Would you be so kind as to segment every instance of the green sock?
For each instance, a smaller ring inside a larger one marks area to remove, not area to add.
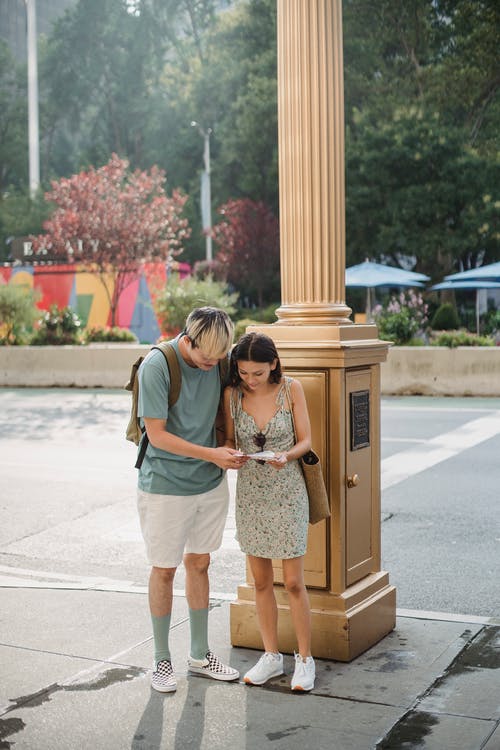
[[[209,649],[208,642],[208,608],[195,610],[189,609],[191,641],[191,650],[190,654],[192,658],[201,660],[205,658]]]
[[[157,616],[151,615],[153,630],[155,654],[155,664],[164,659],[170,660],[171,658],[169,648],[169,632],[170,628],[171,614],[163,616]]]

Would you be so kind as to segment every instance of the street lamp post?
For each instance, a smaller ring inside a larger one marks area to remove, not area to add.
[[[196,121],[192,121],[191,126],[197,128],[204,141],[204,153],[203,155],[205,168],[201,176],[201,204],[202,224],[205,235],[206,243],[206,260],[210,262],[213,256],[212,251],[212,228],[211,211],[210,150],[210,136],[213,131],[209,128],[205,131]]]
[[[39,127],[38,104],[38,76],[37,53],[36,0],[25,0],[27,15],[27,56],[28,78],[28,125],[29,147],[29,183],[31,196],[34,197],[38,190],[40,182],[39,149]]]

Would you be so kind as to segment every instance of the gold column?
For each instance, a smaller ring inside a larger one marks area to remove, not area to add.
[[[281,265],[282,305],[277,312],[280,322],[349,323],[350,310],[345,304],[345,233],[343,69],[341,3],[330,0],[278,0],[278,114],[280,201]]]
[[[380,570],[380,363],[387,357],[387,345],[378,339],[376,325],[353,325],[345,299],[345,221],[343,81],[341,0],[277,0],[278,24],[278,103],[282,306],[277,310],[278,323],[249,328],[267,333],[276,342],[285,371],[303,383],[310,412],[314,447],[321,456],[332,512],[332,518],[310,527],[305,572],[312,612],[312,655],[349,661],[391,631],[395,624],[395,591],[386,572]],[[255,607],[255,593],[249,569],[246,583],[238,588],[238,599],[230,605],[232,645],[262,649]],[[274,561],[280,650],[291,653],[297,648],[279,561]]]

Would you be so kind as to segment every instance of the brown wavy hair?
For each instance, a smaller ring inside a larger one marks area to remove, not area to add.
[[[269,380],[274,383],[280,383],[282,376],[282,371],[279,356],[275,345],[272,339],[268,336],[261,333],[252,332],[242,335],[232,350],[230,359],[229,382],[234,388],[242,382],[238,370],[238,361],[247,361],[272,364],[276,358],[277,361],[276,368],[270,374]]]

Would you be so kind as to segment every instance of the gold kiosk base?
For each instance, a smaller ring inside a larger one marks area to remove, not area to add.
[[[395,628],[396,589],[389,584],[387,572],[371,575],[362,585],[354,585],[341,595],[319,592],[309,589],[312,619],[312,653],[314,657],[349,662],[390,633]],[[249,585],[238,587],[238,598],[230,607],[231,640],[233,646],[264,649],[257,622],[254,588]],[[278,604],[278,631],[280,652],[292,654],[298,649],[288,606],[287,595],[282,586],[275,586],[275,593]]]
[[[389,575],[381,569],[380,538],[380,364],[387,356],[387,343],[379,340],[374,325],[288,325],[281,322],[272,325],[252,326],[247,329],[265,333],[275,341],[285,373],[300,380],[304,388],[311,421],[313,447],[320,456],[332,513],[331,518],[309,527],[308,547],[304,562],[305,577],[312,613],[312,652],[315,657],[350,661],[393,630],[396,617],[396,590],[389,582]],[[253,582],[248,565],[246,583],[238,588],[238,599],[230,605],[231,639],[233,646],[263,649],[258,626]],[[280,561],[273,561],[278,615],[279,648],[282,652],[293,653],[297,646],[284,586]]]

